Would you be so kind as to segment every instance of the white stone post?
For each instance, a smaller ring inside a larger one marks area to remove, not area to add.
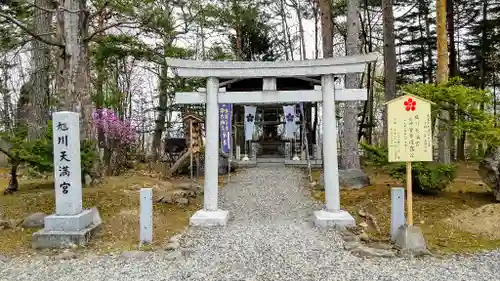
[[[324,183],[326,207],[324,210],[314,212],[314,220],[315,224],[322,227],[341,226],[348,226],[355,225],[354,218],[347,212],[340,209],[340,201],[339,180],[337,146],[337,126],[335,110],[335,95],[334,74],[322,75],[322,99],[323,139],[322,143],[323,147],[323,163]]]
[[[141,188],[140,193],[140,243],[152,243],[153,235],[153,219],[152,192],[152,188]]]
[[[390,228],[391,234],[391,240],[395,242],[398,231],[401,226],[405,225],[405,188],[396,187],[391,189],[391,230]]]
[[[205,226],[226,225],[228,218],[228,212],[218,209],[218,186],[219,130],[219,114],[218,97],[219,79],[215,77],[209,77],[207,80],[206,95],[206,114],[205,127],[206,133],[205,156],[204,201],[204,209],[197,212],[190,218],[190,224],[194,226]]]
[[[56,215],[75,215],[82,212],[82,186],[81,173],[80,142],[79,113],[73,112],[57,112],[53,114],[53,153],[55,194],[56,208]]]
[[[80,130],[79,113],[73,112],[55,112],[52,119],[53,133],[53,153],[55,194],[56,208],[55,214],[45,217],[44,222],[44,229],[33,234],[33,248],[63,248],[78,245],[84,246],[88,243],[88,239],[98,228],[101,223],[97,208],[86,210],[82,210],[82,193],[80,139]]]

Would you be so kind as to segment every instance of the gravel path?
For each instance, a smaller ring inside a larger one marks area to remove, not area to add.
[[[57,280],[90,280],[94,281],[163,280],[173,281],[192,280],[214,281],[233,280],[274,280],[278,281],[291,280],[297,281],[316,280],[390,281],[394,280],[437,281],[449,280],[458,281],[500,280],[500,251],[469,257],[455,257],[444,260],[429,258],[417,260],[393,259],[365,259],[354,256],[343,250],[340,236],[333,231],[322,231],[311,226],[309,219],[313,211],[320,207],[309,198],[307,190],[300,187],[305,185],[302,172],[291,168],[250,168],[233,177],[233,183],[222,189],[221,200],[223,208],[230,211],[231,219],[227,227],[212,229],[189,229],[181,241],[187,250],[180,252],[157,252],[141,258],[133,259],[116,256],[89,257],[66,261],[56,261],[49,259],[38,259],[30,262],[13,260],[3,264],[0,260],[0,280],[36,280],[40,281]]]

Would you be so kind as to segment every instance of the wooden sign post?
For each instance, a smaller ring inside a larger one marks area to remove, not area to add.
[[[389,162],[406,162],[407,184],[407,214],[408,220],[407,222],[409,226],[413,226],[412,195],[412,162],[423,161],[433,161],[431,117],[431,105],[434,103],[419,97],[406,95],[387,102],[388,140],[388,158]]]

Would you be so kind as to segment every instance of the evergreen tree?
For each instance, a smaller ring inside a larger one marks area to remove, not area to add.
[[[475,16],[467,27],[466,40],[465,39],[466,59],[462,60],[463,74],[466,84],[483,89],[492,85],[494,73],[498,71],[497,63],[500,47],[500,1],[482,0],[469,1],[467,10],[472,12]]]
[[[401,0],[394,3],[400,8],[404,8],[409,9],[404,14],[396,19],[395,33],[396,35],[396,51],[398,55],[399,64],[398,75],[398,83],[422,82],[427,83],[434,81],[434,74],[436,67],[436,51],[435,12],[435,8],[434,1],[428,0],[418,0],[416,4],[414,1]]]
[[[241,59],[247,61],[272,61],[276,59],[276,55],[274,49],[274,43],[270,36],[271,26],[266,21],[265,14],[256,7],[244,7],[240,12],[246,15],[240,22],[241,46]],[[228,36],[231,43],[231,47],[236,54],[237,48],[237,36],[232,34]]]

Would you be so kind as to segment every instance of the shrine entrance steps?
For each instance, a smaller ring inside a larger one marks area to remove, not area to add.
[[[283,166],[292,167],[307,167],[308,165],[307,160],[291,160],[283,158],[269,157],[259,157],[257,158],[251,159],[247,161],[237,161],[238,167],[244,168],[259,167],[267,167],[271,166],[276,167],[285,167]],[[322,168],[322,159],[311,159],[310,164],[312,168]]]
[[[256,166],[259,167],[285,167],[285,158],[267,157],[258,157],[257,160]]]

